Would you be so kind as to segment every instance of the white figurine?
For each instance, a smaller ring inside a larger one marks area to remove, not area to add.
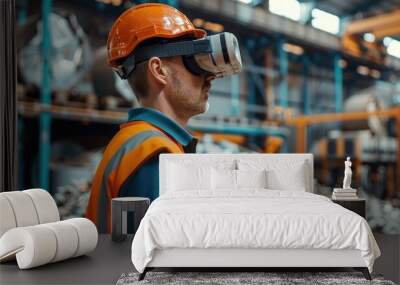
[[[350,161],[350,157],[347,157],[347,160],[344,162],[345,164],[344,178],[343,183],[343,189],[351,189],[352,169],[351,171],[352,162]]]

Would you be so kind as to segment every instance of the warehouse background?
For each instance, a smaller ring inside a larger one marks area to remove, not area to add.
[[[312,152],[315,160],[315,187],[318,193],[330,196],[333,188],[340,186],[343,180],[344,160],[349,155],[353,162],[353,186],[361,191],[359,195],[368,199],[367,219],[374,231],[400,235],[400,0],[375,1],[371,0],[240,0],[182,0],[164,2],[178,8],[190,18],[196,26],[213,33],[225,31],[233,32],[238,37],[245,67],[241,74],[214,81],[210,94],[211,107],[208,113],[193,118],[189,125],[190,130],[201,139],[197,152],[204,153],[224,152],[228,153],[251,152],[279,153]],[[92,178],[105,146],[126,119],[128,109],[138,106],[135,95],[127,84],[116,76],[106,64],[106,38],[113,22],[125,9],[144,1],[102,0],[36,1],[18,0],[16,9],[17,25],[18,71],[17,99],[18,117],[18,189],[41,187],[50,191],[57,201],[63,218],[84,215]]]

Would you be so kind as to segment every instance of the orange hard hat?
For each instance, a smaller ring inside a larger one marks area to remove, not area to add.
[[[135,6],[124,12],[114,23],[108,37],[107,47],[108,51],[108,62],[113,67],[118,66],[119,60],[126,58],[139,44],[148,39],[155,38],[176,38],[184,36],[192,36],[196,38],[203,38],[207,33],[201,29],[196,29],[188,18],[182,13],[176,9],[165,4],[157,3],[147,3]]]

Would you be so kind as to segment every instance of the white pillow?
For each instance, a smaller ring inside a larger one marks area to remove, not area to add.
[[[240,170],[218,169],[212,168],[211,174],[212,188],[214,190],[236,190],[242,188],[267,188],[266,174],[266,170],[255,171],[251,170]]]
[[[238,168],[241,170],[257,171],[261,169],[266,169],[266,174],[267,188],[273,190],[307,191],[307,186],[310,182],[308,180],[309,172],[307,162],[304,160],[280,159],[238,159]]]
[[[275,169],[267,170],[266,174],[267,178],[267,189],[278,190],[301,191],[306,192],[306,175],[304,163],[295,168],[289,173]]]
[[[183,164],[170,163],[169,165],[167,183],[167,189],[170,191],[181,191],[197,189],[211,189],[211,180],[210,173],[211,167],[193,166],[194,165],[187,166]]]
[[[265,169],[257,171],[258,170],[236,170],[237,187],[240,188],[267,188],[267,180],[266,171]]]
[[[220,169],[212,168],[211,173],[212,189],[215,190],[221,189],[228,190],[236,190],[236,184],[237,186],[236,179],[236,170],[228,169]]]

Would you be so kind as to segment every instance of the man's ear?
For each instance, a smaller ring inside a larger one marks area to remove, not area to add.
[[[148,64],[148,69],[150,73],[154,80],[158,82],[159,84],[166,85],[167,83],[167,79],[168,71],[162,61],[159,57],[153,57],[149,59]]]

